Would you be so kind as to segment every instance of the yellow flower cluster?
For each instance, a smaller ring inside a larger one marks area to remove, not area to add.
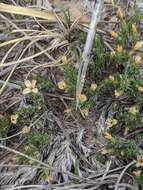
[[[62,59],[62,63],[64,64],[68,64],[68,61],[67,56],[63,56]]]
[[[134,63],[137,65],[141,63],[142,59],[142,58],[138,55],[134,57]]]
[[[111,128],[115,126],[116,124],[117,126],[118,121],[116,119],[112,118],[108,118],[106,122],[107,128]]]
[[[107,132],[106,133],[105,131],[104,136],[107,140],[112,140],[113,138],[112,134]]]
[[[142,48],[143,46],[143,41],[138,41],[133,48],[134,50],[138,50]]]
[[[92,83],[90,87],[90,90],[94,92],[95,92],[97,88],[97,84],[93,83]]]
[[[68,108],[64,110],[64,113],[71,113],[72,111],[72,109],[70,108]]]
[[[83,118],[87,117],[89,114],[89,109],[85,108],[86,109],[82,109],[80,110],[82,117],[83,115]]]
[[[112,37],[116,39],[117,37],[118,39],[118,33],[114,31],[113,31],[110,33]]]
[[[123,53],[123,47],[121,45],[117,45],[117,52],[119,53]]]
[[[109,151],[108,150],[104,148],[103,150],[102,148],[101,154],[105,155],[109,153]]]
[[[132,172],[134,176],[139,177],[141,176],[141,170],[136,170]]]
[[[135,33],[139,32],[137,31],[137,27],[136,24],[132,24],[132,31]]]
[[[25,126],[22,130],[22,134],[26,134],[30,132],[30,127]]]
[[[83,102],[87,101],[87,96],[85,94],[81,94],[79,98],[81,103],[85,103]]]
[[[143,167],[143,156],[141,155],[142,156],[137,156],[137,161],[136,166],[139,167]]]
[[[117,98],[123,95],[123,91],[121,90],[115,90],[115,92],[114,93],[116,98]]]
[[[114,57],[115,53],[116,55],[115,51],[111,51],[110,54],[111,57]]]
[[[138,90],[139,92],[143,92],[143,86],[138,86]]]
[[[133,106],[129,108],[128,111],[130,113],[134,115],[137,115],[135,114],[139,113],[139,108],[137,106]]]
[[[17,115],[19,114],[14,114],[16,115],[11,115],[10,120],[11,118],[11,122],[12,124],[16,124],[19,116]]]
[[[125,137],[127,135],[129,131],[129,127],[125,127],[124,133]]]
[[[26,87],[23,91],[24,96],[26,94],[32,93],[30,92],[37,93],[38,93],[38,88],[36,88],[36,82],[38,81],[34,80],[31,80],[33,81],[26,80],[24,83]]]
[[[110,75],[109,78],[109,79],[111,82],[115,82],[115,80],[114,76]]]
[[[122,19],[124,18],[124,14],[123,9],[119,7],[116,13],[119,18]]]
[[[57,84],[59,89],[61,90],[65,90],[67,86],[64,80],[61,81],[57,83],[59,84]]]

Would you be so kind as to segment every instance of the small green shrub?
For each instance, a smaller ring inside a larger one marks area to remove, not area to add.
[[[64,80],[66,84],[66,92],[73,96],[75,96],[76,89],[77,75],[78,70],[76,69],[74,65],[68,64],[62,67],[64,76]]]
[[[35,159],[40,160],[42,155],[44,155],[41,153],[43,153],[48,144],[48,134],[45,133],[33,132],[29,134],[28,137],[26,145],[24,147],[24,154],[25,154]],[[32,160],[24,158],[25,157],[19,156],[17,158],[20,163],[25,164],[34,164]]]
[[[11,124],[9,115],[4,115],[6,116],[0,116],[0,137],[3,138],[1,137],[6,137],[7,135],[7,133],[10,128],[10,124]]]

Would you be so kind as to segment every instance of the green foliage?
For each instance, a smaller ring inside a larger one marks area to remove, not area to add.
[[[106,156],[100,153],[97,153],[96,156],[96,160],[104,164],[105,164],[106,160]]]
[[[0,116],[0,137],[5,137],[6,136],[8,131],[10,127],[10,118],[7,114],[6,116]]]
[[[44,106],[44,104],[42,96],[40,94],[30,93],[25,95],[25,104],[16,111],[15,112],[10,114],[8,113],[3,116],[0,117],[0,137],[6,137],[8,132],[11,132],[11,128],[13,131],[13,125],[15,125],[16,126],[14,130],[15,131],[21,130],[23,128],[21,127],[29,126],[31,122],[34,117],[35,116],[41,112]],[[18,117],[15,119],[11,117],[13,117]],[[11,120],[15,120],[14,122]],[[18,116],[15,116],[16,115]]]
[[[36,109],[34,110],[38,110],[39,106],[41,106],[39,107],[43,106],[43,100],[41,96],[41,95],[33,93],[29,93],[26,98],[26,103],[32,105],[30,106],[34,106],[32,107]]]
[[[43,179],[47,181],[49,181],[50,175],[50,170],[47,168],[40,168],[38,172],[39,176]]]
[[[85,32],[81,32],[79,35],[80,42],[84,44],[86,41],[87,34]]]
[[[41,89],[42,90],[46,92],[50,92],[48,93],[53,92],[55,91],[55,86],[51,79],[46,79],[42,77],[38,77],[38,81],[40,85]]]
[[[126,140],[122,138],[116,137],[115,136],[114,141],[113,139],[110,143],[109,142],[107,146],[107,150],[109,150],[109,154],[112,155],[114,155],[125,158],[126,159],[130,158],[129,159],[133,158],[131,159],[136,159],[136,156],[141,153],[142,149],[137,146],[136,141],[132,140]]]
[[[26,105],[21,108],[17,113],[18,115],[18,119],[17,126],[21,127],[22,126],[29,126],[31,122],[35,115],[40,113],[44,105],[43,99],[42,98],[40,94],[30,93],[26,95]],[[27,143],[24,148],[24,153],[29,156],[35,159],[40,160],[42,154],[41,154],[44,150],[48,143],[48,135],[45,133],[33,132],[28,135]],[[33,164],[34,162],[21,156],[18,156],[18,161],[23,164],[23,163],[28,164]]]
[[[140,35],[139,32],[135,32],[132,27],[132,25],[136,25],[138,29],[138,26],[141,20],[142,16],[140,12],[136,12],[133,16],[129,17],[125,20],[122,20],[120,24],[120,30],[118,34],[117,43],[121,45],[125,48],[129,48],[127,47],[132,46],[140,39]]]
[[[136,178],[137,183],[143,185],[143,173],[141,171],[141,175],[137,177]]]
[[[42,111],[44,104],[42,97],[40,95],[32,93],[29,93],[26,97],[26,105],[25,105],[19,109],[17,113],[18,115],[18,119],[17,126],[22,127],[20,126],[25,126],[26,124],[28,127],[31,122],[32,118],[34,118],[34,116],[38,114]]]
[[[70,29],[71,25],[71,18],[69,8],[67,11],[63,10],[64,18],[64,25],[66,29]]]
[[[97,34],[94,40],[93,48],[94,48],[93,52],[95,55],[95,57],[93,57],[93,61],[91,62],[89,70],[90,76],[90,81],[92,78],[92,81],[95,81],[97,79],[97,75],[101,75],[104,67],[105,65],[105,61],[108,56],[107,52],[105,55],[105,47],[102,37],[98,35]]]
[[[31,145],[32,146],[25,146],[24,153],[24,154],[33,158],[33,159],[40,160],[41,159],[41,155],[40,152],[37,151],[36,147],[35,147]],[[33,160],[29,159],[26,158],[21,156],[17,156],[17,159],[20,164],[34,164],[35,162]]]
[[[139,145],[139,135],[136,131],[143,128],[142,110],[143,96],[143,82],[141,78],[141,69],[140,60],[139,63],[136,59],[141,57],[138,57],[138,52],[133,48],[138,41],[140,41],[140,34],[138,26],[139,22],[139,16],[135,17],[124,19],[120,21],[120,29],[118,33],[117,32],[118,36],[115,40],[115,52],[110,56],[108,67],[109,68],[103,67],[105,60],[103,57],[109,57],[109,53],[99,47],[99,44],[95,46],[98,51],[102,57],[102,59],[99,55],[99,60],[102,62],[99,68],[100,73],[105,72],[109,72],[108,76],[104,76],[98,85],[98,88],[94,94],[90,94],[90,98],[96,97],[96,100],[105,104],[110,102],[113,106],[111,111],[114,113],[113,118],[117,119],[118,123],[115,127],[107,128],[107,132],[113,136],[112,139],[108,139],[107,148],[108,154],[120,157],[127,159],[136,159],[138,155],[143,153],[142,149]],[[97,82],[100,78],[100,74],[97,74],[95,79]],[[130,139],[128,139],[128,135],[132,134],[136,134]],[[96,72],[98,69],[93,67],[92,69]],[[133,28],[137,32],[133,32]],[[96,63],[98,67],[98,62],[96,62]],[[99,160],[101,159],[99,156]]]
[[[127,76],[123,74],[116,74],[115,77],[115,83],[113,83],[115,89],[120,89],[118,90],[126,91],[126,88],[127,90],[129,85]]]
[[[48,144],[48,134],[44,133],[34,132],[30,134],[29,135],[27,141],[27,143],[24,148],[24,153],[29,156],[35,159],[40,160],[41,157],[43,152],[47,146]],[[17,157],[19,162],[23,164],[33,164],[33,161],[25,158],[21,156],[19,156]]]
[[[70,64],[68,64],[62,67],[63,69],[64,77],[66,84],[66,90],[70,95],[74,95],[75,97],[76,88],[77,76],[77,72],[78,72],[76,68],[74,68],[76,67]]]
[[[123,128],[128,128],[130,130],[136,130],[134,129],[142,128],[143,126],[143,119],[141,114],[139,113],[134,114],[130,113],[127,111],[122,110],[119,114],[118,112],[117,118],[118,116],[118,120],[119,120],[121,125],[125,127]]]
[[[136,61],[136,58],[139,57],[137,52],[133,48],[136,42],[140,41],[140,34],[139,29],[140,31],[139,25],[141,17],[139,12],[136,12],[134,15],[125,19],[121,19],[119,25],[119,32],[117,32],[117,38],[115,38],[115,45],[114,52],[110,52],[104,43],[103,39],[100,35],[96,35],[94,41],[92,53],[91,60],[89,67],[88,66],[87,76],[83,92],[87,97],[87,101],[80,103],[80,108],[85,109],[83,108],[91,109],[97,104],[95,103],[100,101],[104,103],[109,102],[113,103],[119,102],[121,107],[122,107],[120,100],[123,96],[127,96],[126,104],[131,104],[131,105],[138,104],[142,103],[143,99],[142,96],[142,92],[138,91],[138,86],[142,86],[143,84],[140,83],[140,63]],[[77,69],[72,65],[65,65],[63,71],[64,69],[64,79],[67,85],[66,90],[69,94],[75,96],[76,85],[77,73]],[[136,118],[128,116],[127,118],[127,113],[123,111],[123,114],[126,119],[121,125],[125,125],[124,122],[128,125],[132,123],[131,127],[136,124],[140,125],[140,121],[137,117],[135,122],[131,122]],[[87,34],[81,31],[80,36],[80,44],[85,43],[86,38]],[[93,82],[97,84],[97,88],[94,92],[90,90],[90,86]],[[109,80],[112,76],[113,80]],[[124,109],[127,105],[123,105]],[[128,126],[123,126],[125,128]]]
[[[35,148],[39,151],[43,150],[47,147],[48,143],[48,134],[44,133],[42,134],[41,132],[41,134],[36,132],[31,134],[30,134],[28,138],[28,145],[33,145],[31,146],[37,147]]]

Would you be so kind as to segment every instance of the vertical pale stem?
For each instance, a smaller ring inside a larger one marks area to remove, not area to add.
[[[84,49],[82,56],[81,62],[79,68],[77,81],[76,94],[76,100],[77,104],[76,105],[76,110],[78,107],[79,103],[79,99],[82,92],[85,80],[86,72],[89,63],[90,53],[93,46],[94,39],[97,25],[100,18],[103,5],[103,0],[97,0],[95,5],[93,9],[91,21],[87,37]]]

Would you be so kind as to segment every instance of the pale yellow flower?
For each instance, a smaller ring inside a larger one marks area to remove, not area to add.
[[[103,149],[101,152],[101,154],[105,155],[106,154],[109,152],[107,149]]]
[[[104,135],[105,138],[109,140],[112,140],[113,138],[111,133],[105,132]]]
[[[68,61],[67,56],[63,56],[62,59],[63,64],[68,64]]]
[[[132,172],[134,176],[139,177],[141,176],[141,170],[136,170]]]
[[[138,90],[139,92],[143,92],[143,87],[142,86],[138,86]]]
[[[115,53],[115,51],[111,51],[110,54],[111,57],[114,57]]]
[[[114,93],[116,98],[117,98],[123,95],[123,91],[121,90],[115,90],[115,92]]]
[[[116,125],[118,123],[117,119],[112,119],[112,125]]]
[[[136,24],[132,24],[132,31],[135,33],[139,32],[137,31],[137,27]]]
[[[30,127],[25,126],[22,130],[22,134],[26,134],[30,132]]]
[[[134,57],[134,63],[137,64],[137,65],[141,63],[142,58],[138,55]]]
[[[134,50],[138,50],[142,48],[143,46],[143,41],[138,41],[133,48]]]
[[[125,151],[123,149],[121,152],[122,157],[123,156],[125,156]]]
[[[68,108],[64,110],[64,113],[71,113],[72,111],[72,109],[70,108]]]
[[[85,94],[81,94],[79,98],[81,103],[85,102],[86,100],[87,102],[87,96]]]
[[[136,166],[139,167],[143,167],[143,156],[141,155],[142,156],[137,156],[137,161]]]
[[[86,109],[82,109],[80,110],[81,114],[84,118],[88,116],[89,114],[89,109],[85,108]]]
[[[46,178],[49,184],[50,182],[50,185],[53,181],[54,180],[52,176],[47,176],[47,178]]]
[[[16,115],[11,115],[11,116],[10,119],[11,117],[11,122],[12,124],[16,124],[18,119],[18,114],[14,114]]]
[[[115,80],[114,76],[110,75],[109,78],[110,81],[112,82],[116,81]]]
[[[116,124],[117,126],[118,121],[116,119],[112,118],[108,118],[106,122],[107,128],[111,128],[115,126]]]
[[[137,106],[133,106],[129,108],[128,111],[130,113],[134,115],[138,113],[139,113],[139,108]]]
[[[38,88],[36,88],[36,82],[38,81],[34,80],[31,81],[27,80],[26,80],[24,83],[26,87],[23,91],[23,94],[27,94],[33,92],[34,93],[38,93]]]
[[[43,108],[40,106],[38,106],[38,110],[41,110]]]
[[[126,136],[128,134],[129,130],[129,128],[127,126],[124,131],[124,135]]]
[[[58,88],[61,90],[65,90],[67,85],[66,84],[64,80],[63,80],[59,82],[58,83]]]
[[[26,152],[27,150],[28,152],[29,147],[27,144],[24,148]]]
[[[119,18],[122,19],[124,18],[124,14],[123,9],[119,7],[116,13]]]
[[[122,53],[123,51],[123,47],[121,45],[117,45],[117,51],[118,53]]]
[[[117,38],[118,37],[118,33],[114,31],[113,31],[110,33],[113,38]]]
[[[90,90],[94,92],[94,90],[95,92],[97,88],[97,84],[93,83],[92,83],[90,87]]]

